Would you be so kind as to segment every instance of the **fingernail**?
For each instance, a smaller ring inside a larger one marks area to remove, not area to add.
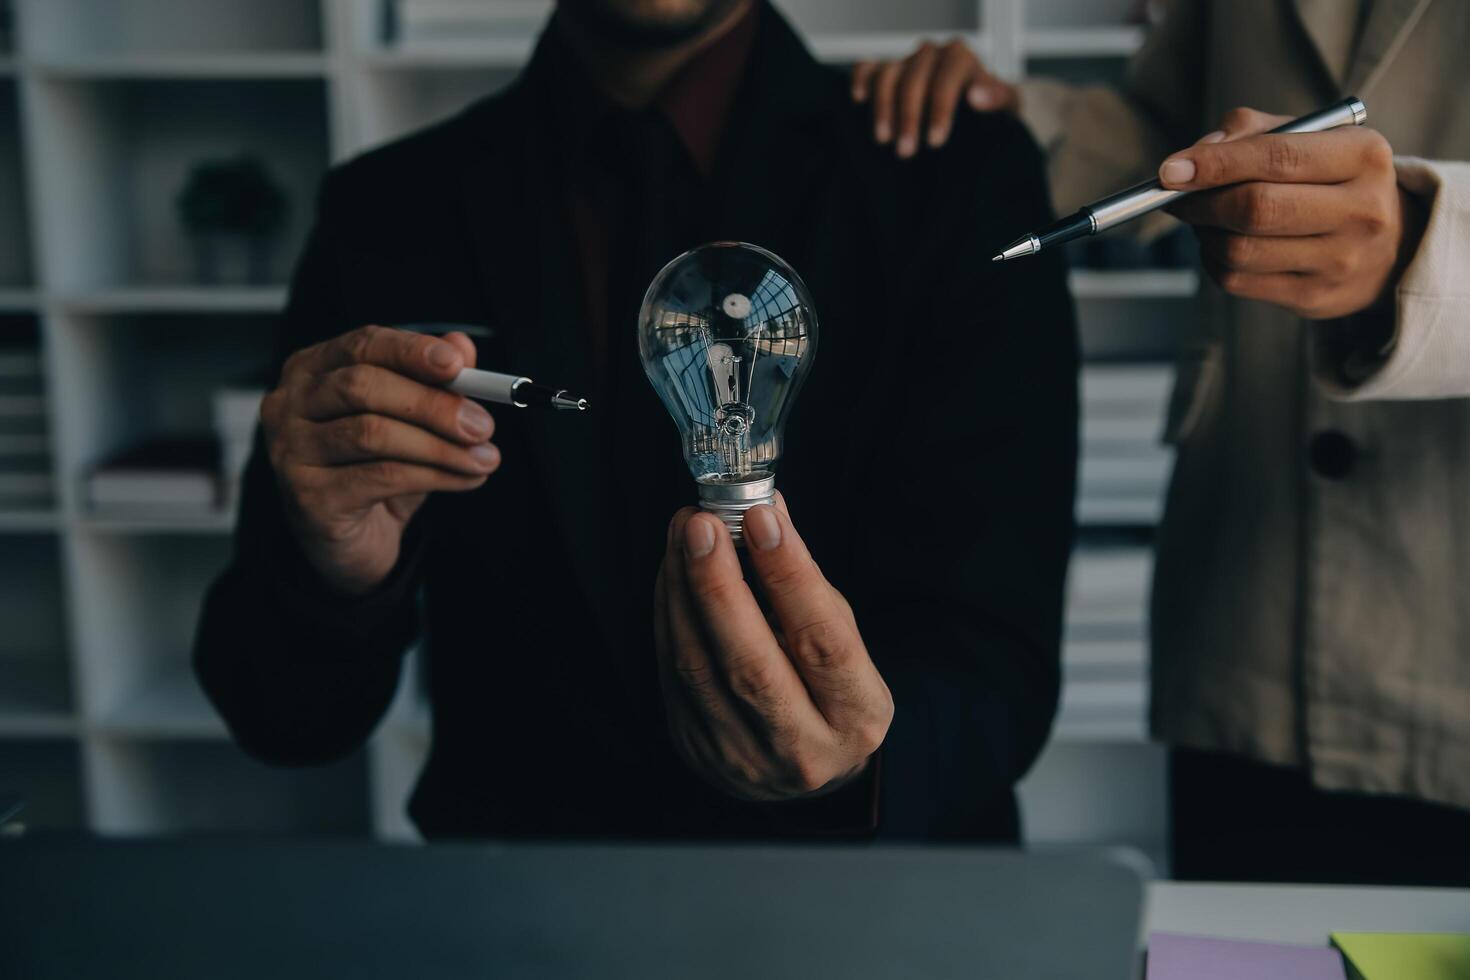
[[[686,553],[690,558],[701,558],[707,556],[713,550],[715,542],[713,533],[708,521],[692,519],[685,524],[684,542]]]
[[[459,424],[466,434],[474,438],[481,439],[486,438],[490,434],[491,418],[487,410],[472,401],[466,400],[459,410]]]
[[[983,86],[974,86],[969,91],[969,100],[972,107],[978,110],[984,109],[988,107],[992,104],[992,97],[989,89]]]
[[[500,460],[500,453],[497,447],[488,443],[472,447],[469,451],[476,462],[483,466],[488,467],[494,466]]]
[[[875,126],[875,139],[880,143],[887,143],[891,136],[891,127],[886,123],[879,122]]]
[[[1196,169],[1194,162],[1186,158],[1178,158],[1165,161],[1160,170],[1160,178],[1164,183],[1177,185],[1187,183],[1195,177]]]
[[[1198,140],[1196,145],[1216,143],[1225,139],[1226,133],[1221,130],[1216,130],[1205,135]]]
[[[772,550],[779,546],[781,539],[781,528],[772,507],[765,505],[760,505],[747,510],[744,516],[744,527],[746,540],[759,550]]]
[[[902,157],[910,157],[916,150],[916,140],[911,136],[905,135],[899,139],[897,146],[897,152]]]
[[[928,133],[928,141],[930,146],[934,148],[941,146],[944,141],[947,134],[944,128],[936,126],[930,129]]]
[[[427,349],[427,359],[430,365],[439,370],[446,370],[454,366],[458,355],[454,347],[446,343],[435,343]]]

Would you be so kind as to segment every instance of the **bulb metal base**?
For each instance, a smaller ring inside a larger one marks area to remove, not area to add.
[[[754,506],[762,504],[774,505],[775,477],[767,474],[744,482],[732,483],[698,482],[701,509],[720,518],[729,531],[737,547],[743,547],[743,535],[742,520],[744,512]]]

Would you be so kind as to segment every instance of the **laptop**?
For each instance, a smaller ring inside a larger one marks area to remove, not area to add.
[[[135,842],[35,840],[0,845],[0,975],[29,977],[390,978],[761,978],[968,978],[974,980],[1124,980],[1134,976],[1142,884],[1130,864],[1104,852],[1041,854],[954,848],[470,844],[415,847],[354,843],[212,839]]]

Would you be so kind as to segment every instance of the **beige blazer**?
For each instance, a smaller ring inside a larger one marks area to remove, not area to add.
[[[1161,158],[1213,128],[1224,111],[1242,105],[1295,116],[1350,93],[1365,99],[1370,121],[1395,147],[1401,184],[1430,205],[1426,236],[1398,290],[1397,333],[1384,355],[1357,372],[1332,361],[1337,323],[1310,324],[1266,304],[1232,299],[1206,285],[1179,369],[1167,436],[1179,450],[1159,543],[1152,601],[1153,732],[1169,744],[1220,750],[1307,769],[1317,786],[1412,796],[1470,808],[1470,400],[1470,163],[1470,122],[1470,0],[1176,0],[1131,66],[1124,91],[1027,82],[1022,115],[1048,150],[1058,209],[1069,209],[1153,173]]]

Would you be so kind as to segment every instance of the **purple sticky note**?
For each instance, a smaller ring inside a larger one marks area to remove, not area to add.
[[[1331,948],[1255,942],[1156,932],[1149,935],[1146,980],[1346,980],[1340,953]]]

